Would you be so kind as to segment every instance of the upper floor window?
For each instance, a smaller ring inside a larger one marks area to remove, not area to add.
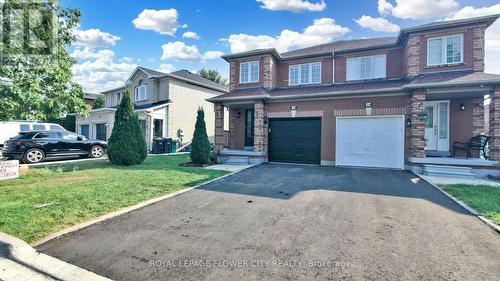
[[[117,104],[119,104],[121,100],[121,93],[118,93],[116,94]]]
[[[148,98],[147,87],[148,86],[144,85],[142,78],[141,81],[140,79],[138,85],[134,90],[134,100],[137,101],[147,100]]]
[[[443,37],[429,38],[427,42],[427,65],[432,66],[449,64],[462,63],[463,61],[463,34],[448,36]]]
[[[240,83],[250,83],[259,82],[259,61],[253,61],[251,62],[244,62],[240,63]]]
[[[116,98],[114,94],[112,95],[111,96],[111,106],[115,106],[116,104]]]
[[[377,55],[364,57],[351,58],[347,59],[347,81],[357,80],[361,80],[382,78],[386,78],[386,55],[385,54],[381,55]]]
[[[321,83],[321,62],[312,63],[293,65],[289,66],[289,85],[295,85],[310,84]]]

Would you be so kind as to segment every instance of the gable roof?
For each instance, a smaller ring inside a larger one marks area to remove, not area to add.
[[[500,17],[500,13],[492,15],[463,19],[443,21],[439,21],[427,24],[401,29],[397,37],[385,37],[364,39],[342,40],[332,42],[299,49],[282,53],[280,53],[274,48],[253,50],[221,56],[227,61],[231,59],[247,57],[257,55],[270,54],[278,60],[285,60],[324,55],[333,55],[333,53],[344,53],[369,49],[392,47],[401,47],[401,43],[405,40],[409,33],[421,31],[425,31],[448,27],[452,27],[475,23],[476,24],[485,24],[488,26]]]
[[[204,85],[214,87],[212,88],[217,88],[221,90],[226,91],[229,89],[225,86],[210,80],[202,77],[199,75],[190,72],[186,70],[179,70],[177,71],[172,72],[168,75],[173,76],[182,77],[182,78],[197,82]]]

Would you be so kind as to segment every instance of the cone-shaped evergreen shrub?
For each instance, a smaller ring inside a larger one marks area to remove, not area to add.
[[[195,129],[191,146],[192,148],[190,155],[190,157],[193,163],[201,165],[209,163],[211,146],[207,134],[203,108],[200,107],[197,112],[197,120],[195,125]]]
[[[129,91],[127,90],[125,93],[115,114],[115,118],[113,130],[109,140],[107,153],[110,161],[118,165],[133,165],[142,163],[147,156],[147,145],[140,129],[138,117],[134,111],[132,105]]]

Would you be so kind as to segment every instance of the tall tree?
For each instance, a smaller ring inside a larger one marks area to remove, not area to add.
[[[46,120],[64,117],[68,113],[82,113],[86,111],[83,92],[81,86],[73,82],[71,68],[77,62],[68,53],[66,49],[76,38],[72,31],[77,27],[80,17],[80,11],[72,8],[62,8],[56,5],[56,0],[6,0],[1,4],[9,16],[3,18],[4,38],[10,44],[0,44],[0,75],[3,81],[9,81],[9,83],[0,83],[0,120],[18,119],[39,120]],[[30,26],[28,35],[23,33],[28,32],[23,24],[29,21],[40,23],[36,27]],[[15,38],[37,38],[27,42]]]
[[[197,72],[197,75],[225,86],[225,84],[226,86],[228,81],[227,78],[223,78],[221,74],[216,70],[210,69],[208,70],[204,68],[203,68]]]
[[[103,96],[99,96],[95,99],[94,100],[92,104],[92,109],[95,109],[104,108],[105,102],[104,98]]]
[[[129,91],[127,90],[124,94],[115,114],[115,119],[112,133],[108,143],[107,153],[110,161],[115,164],[128,166],[142,163],[147,158],[147,145],[141,131],[137,114],[134,112]]]
[[[195,129],[191,145],[192,149],[190,153],[190,157],[193,163],[201,165],[208,164],[210,157],[210,151],[211,149],[210,142],[207,135],[206,126],[204,118],[204,113],[203,108],[200,107],[197,112],[197,119],[195,125]]]

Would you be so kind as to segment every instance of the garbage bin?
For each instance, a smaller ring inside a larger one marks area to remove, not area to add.
[[[152,153],[155,154],[159,154],[164,153],[164,144],[162,139],[160,138],[157,138],[153,139],[152,149]]]
[[[171,151],[172,139],[170,138],[164,138],[163,140],[164,148],[163,146],[164,150],[163,153],[170,153]]]
[[[171,143],[171,150],[170,148],[171,153],[173,153],[177,152],[177,141],[175,140],[174,139]]]

